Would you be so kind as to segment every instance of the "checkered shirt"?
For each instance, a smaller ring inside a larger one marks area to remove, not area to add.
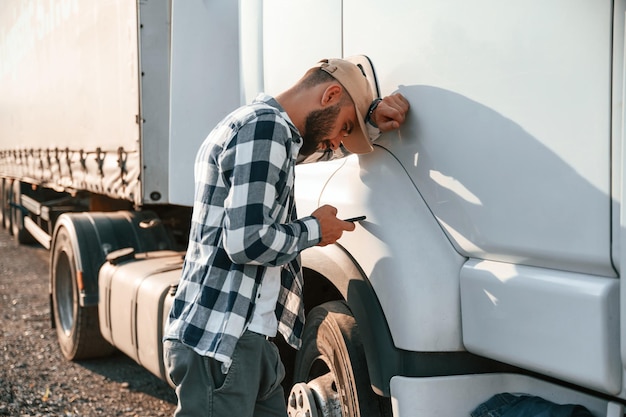
[[[294,170],[302,140],[299,132],[276,100],[261,94],[252,104],[239,108],[229,115],[210,133],[197,154],[195,165],[195,195],[189,243],[180,281],[169,316],[164,338],[178,340],[202,355],[217,358],[228,370],[236,343],[251,322],[258,290],[267,274],[280,274],[281,288],[276,308],[278,330],[294,348],[300,348],[304,319],[302,292],[303,281],[299,252],[320,242],[321,236],[319,223],[313,216],[297,219],[294,197]]]

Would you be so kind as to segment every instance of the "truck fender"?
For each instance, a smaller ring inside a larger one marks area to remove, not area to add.
[[[364,348],[371,386],[375,393],[386,396],[390,395],[389,382],[392,376],[397,374],[400,368],[400,357],[393,343],[392,337],[381,306],[373,289],[367,278],[357,263],[342,246],[336,244],[323,247],[316,246],[302,252],[302,260],[305,278],[305,300],[315,300],[312,305],[306,305],[307,312],[311,308],[327,300],[316,299],[315,288],[319,284],[319,280],[307,280],[307,274],[313,271],[327,279],[340,293],[348,305],[357,323]]]
[[[357,324],[364,350],[372,390],[379,395],[387,397],[391,396],[390,383],[392,377],[402,375],[414,377],[441,376],[463,373],[476,374],[490,372],[513,372],[520,371],[515,367],[475,355],[466,351],[450,352],[412,352],[396,347],[384,312],[376,294],[369,280],[357,262],[343,246],[336,244],[323,247],[312,247],[302,252],[302,262],[305,279],[305,307],[307,311],[327,301],[337,300],[340,295],[346,302]],[[329,295],[325,280],[331,283],[339,294]]]
[[[71,237],[72,247],[75,257],[78,285],[80,292],[79,302],[81,307],[94,306],[98,304],[98,271],[105,261],[107,254],[113,251],[124,248],[133,248],[137,252],[145,252],[157,250],[167,250],[173,248],[172,241],[164,226],[153,212],[117,211],[119,212],[92,212],[66,213],[60,216],[55,226],[50,254],[54,257],[57,235],[63,227]]]

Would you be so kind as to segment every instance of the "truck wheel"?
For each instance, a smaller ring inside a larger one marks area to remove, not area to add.
[[[53,249],[51,262],[53,311],[58,341],[63,355],[70,360],[76,360],[106,356],[110,354],[115,350],[101,335],[99,327],[97,306],[85,307],[80,307],[76,262],[76,255],[73,248],[71,235],[63,226],[58,231]]]
[[[21,204],[21,191],[20,189],[21,185],[20,181],[13,181],[10,203],[10,209],[9,211],[11,219],[10,223],[12,230],[12,234],[17,242],[21,244],[31,244],[35,241],[28,230],[24,226],[24,215]]]
[[[7,179],[3,179],[2,194],[0,197],[2,205],[0,209],[1,209],[2,213],[2,222],[1,226],[6,230],[12,232],[10,204],[12,191],[12,184],[11,180]]]
[[[333,417],[387,416],[391,414],[391,405],[389,399],[377,396],[371,389],[364,351],[356,322],[347,305],[340,301],[331,301],[316,307],[308,314],[303,335],[303,346],[296,356],[294,375],[294,381],[304,383],[295,384],[288,399],[289,416],[304,415],[316,416]],[[312,402],[317,409],[301,409]]]
[[[0,229],[4,228],[5,208],[5,187],[6,179],[2,178],[0,178]]]

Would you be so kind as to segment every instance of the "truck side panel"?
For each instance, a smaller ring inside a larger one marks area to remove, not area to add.
[[[197,150],[202,142],[219,121],[240,104],[239,24],[238,3],[230,0],[208,1],[196,1],[174,0],[172,4],[172,23],[170,122],[168,157],[170,203],[188,206],[193,205],[193,164]]]
[[[487,261],[469,260],[461,270],[461,297],[463,324],[463,339],[468,350],[483,356],[493,358],[544,374],[570,381],[615,395],[621,391],[621,373],[622,367],[619,351],[619,279],[549,270],[540,268]]]
[[[465,256],[615,277],[611,259],[611,126],[612,2],[559,1],[548,4],[540,1],[496,2],[490,0],[434,2],[428,1],[348,1],[344,2],[344,46],[346,55],[367,51],[375,66],[383,94],[399,90],[409,98],[412,108],[409,122],[400,134],[385,135],[380,142],[400,160],[458,251]],[[388,27],[403,46],[391,49],[387,40],[362,34]]]

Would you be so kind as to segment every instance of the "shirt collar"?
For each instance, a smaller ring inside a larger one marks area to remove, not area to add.
[[[275,98],[264,93],[260,93],[253,101],[253,103],[264,103],[270,106],[275,108],[279,111],[281,115],[288,123],[291,129],[295,133],[294,140],[300,138],[301,140],[301,135],[298,129],[297,129],[287,113]]]
[[[260,93],[253,101],[253,103],[263,103],[278,110],[281,116],[286,121],[292,132],[292,139],[293,144],[292,149],[292,155],[297,161],[300,157],[299,151],[303,143],[303,139],[299,131],[294,124],[287,113],[275,98],[264,93]]]

